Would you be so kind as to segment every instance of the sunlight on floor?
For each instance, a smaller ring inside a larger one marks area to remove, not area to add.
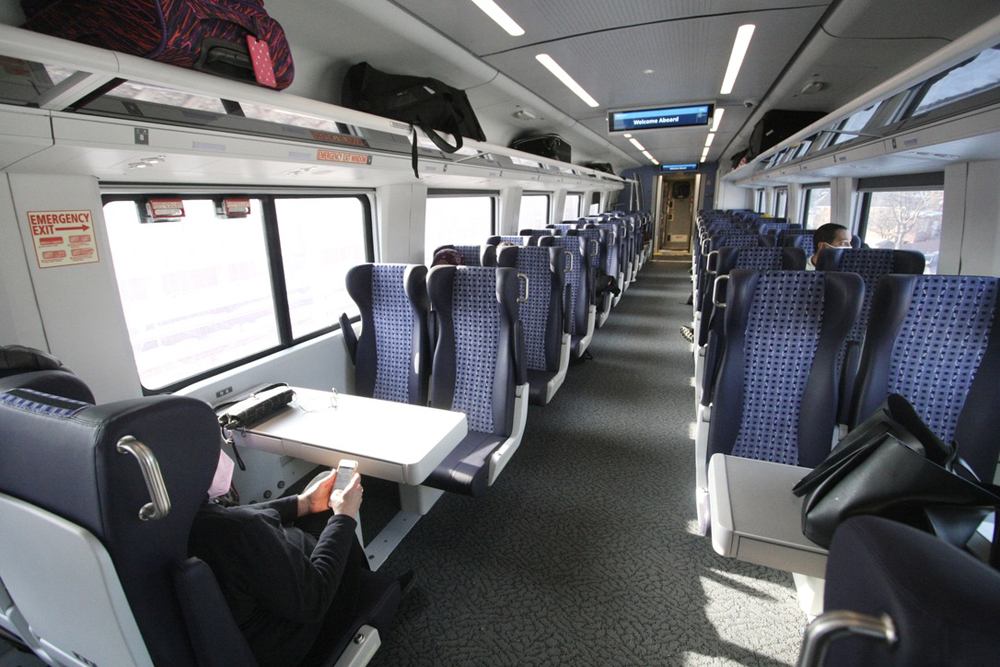
[[[692,388],[696,387],[696,378],[693,376],[689,378],[689,384]]]
[[[688,425],[688,436],[690,440],[694,441],[697,437],[698,426],[697,422],[690,422]]]

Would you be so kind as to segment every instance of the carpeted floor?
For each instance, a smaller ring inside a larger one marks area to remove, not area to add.
[[[797,605],[791,575],[717,556],[708,539],[695,533],[693,446],[688,429],[694,417],[691,348],[677,330],[690,321],[688,260],[668,255],[648,263],[590,346],[593,359],[571,367],[564,385],[549,406],[530,408],[525,436],[511,463],[483,499],[445,495],[381,568],[389,573],[417,570],[417,587],[402,603],[397,620],[371,664],[376,667],[407,665],[791,665],[796,661],[806,618]]]

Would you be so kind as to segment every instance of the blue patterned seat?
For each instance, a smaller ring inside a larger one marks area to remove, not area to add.
[[[860,358],[860,350],[868,323],[877,281],[885,274],[903,274],[918,275],[923,273],[925,262],[923,253],[916,251],[877,249],[838,248],[828,247],[819,252],[815,269],[823,271],[840,271],[856,273],[862,277],[866,285],[865,297],[860,315],[849,333],[838,360],[841,376],[841,423],[848,423],[847,413]]]
[[[499,235],[491,236],[486,239],[486,244],[492,246],[498,246],[501,242],[518,246],[533,245],[537,245],[539,236],[521,235],[515,236]]]
[[[589,266],[588,274],[588,280],[591,286],[592,303],[595,307],[595,328],[601,328],[610,313],[613,295],[610,291],[605,290],[598,293],[597,286],[608,274],[604,271],[608,265],[608,257],[610,253],[610,245],[606,239],[606,232],[601,229],[588,227],[578,229],[571,233],[586,239],[586,253]]]
[[[707,469],[710,457],[718,453],[813,468],[827,456],[834,442],[837,411],[836,355],[861,308],[865,284],[856,274],[795,271],[761,272],[736,268],[730,273],[727,288],[724,329],[724,349],[716,378],[704,450],[696,444],[696,478],[700,526],[707,527],[709,520]]]
[[[1000,438],[996,437],[995,420],[1000,408],[1000,336],[994,335],[998,287],[998,278],[973,276],[887,275],[880,279],[873,298],[848,424],[853,427],[873,412],[889,393],[900,394],[910,402],[927,425],[945,442],[957,442],[959,452],[983,481],[992,481],[1000,452]]]
[[[601,222],[599,223],[588,223],[584,229],[599,229],[604,232],[607,251],[604,260],[603,273],[613,278],[619,291],[623,290],[625,280],[623,259],[624,247],[623,231],[620,224],[613,222]],[[611,304],[612,308],[619,302],[621,295],[619,294],[612,298]],[[598,324],[603,324],[603,319]]]
[[[428,327],[428,302],[426,288],[427,267],[421,265],[368,263],[353,267],[345,274],[347,291],[360,309],[362,329],[351,356],[355,365],[355,393],[360,396],[426,406],[430,373],[430,345]],[[350,350],[353,329],[343,316],[342,327]]]
[[[593,284],[587,256],[588,240],[578,235],[578,230],[571,230],[571,235],[545,238],[540,240],[541,247],[556,247],[561,249],[563,258],[560,264],[565,274],[566,295],[569,300],[565,307],[568,330],[571,337],[570,352],[573,359],[581,358],[592,340],[596,322],[596,309],[593,305]]]
[[[527,415],[528,388],[523,331],[518,316],[519,282],[515,268],[438,266],[431,269],[427,277],[428,292],[437,323],[438,338],[434,353],[430,391],[430,406],[462,412],[467,416],[469,433],[425,481],[426,486],[466,495],[481,496],[500,473],[520,444]]]
[[[453,245],[449,244],[435,248],[435,254],[442,249],[448,248],[456,250],[462,257],[464,265],[469,266],[489,266],[495,264],[495,246],[487,244],[485,245]]]
[[[570,337],[563,295],[565,291],[567,276],[563,252],[558,247],[500,247],[497,258],[499,266],[512,268],[526,280],[521,286],[522,294],[518,304],[519,319],[524,333],[525,357],[530,388],[529,401],[536,405],[546,405],[562,385],[568,369],[570,352]],[[544,242],[553,242],[558,237],[545,237]]]
[[[788,229],[779,231],[777,238],[777,246],[784,246],[799,247],[806,251],[807,255],[811,257],[815,253],[814,240],[815,230],[811,229],[801,230]]]

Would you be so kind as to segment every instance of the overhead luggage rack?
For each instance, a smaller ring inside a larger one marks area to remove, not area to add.
[[[362,177],[379,183],[413,179],[402,176],[404,157],[409,162],[413,129],[405,123],[309,99],[11,27],[0,25],[0,104],[14,108],[43,110],[53,116],[124,121],[145,128],[181,128],[214,134],[220,141],[212,149],[232,159],[238,151],[222,147],[228,135],[238,137],[240,157],[251,158],[254,150],[246,141],[271,143],[256,158],[298,163],[307,169],[276,168],[271,176],[296,176],[328,181],[335,166],[365,166],[381,171],[377,177]],[[621,188],[621,178],[535,156],[528,165],[526,153],[469,139],[462,150],[445,155],[418,131],[421,176],[431,182],[461,184],[463,178],[560,183],[607,189]],[[73,145],[80,146],[82,136],[94,136],[94,148],[102,147],[103,136],[117,131],[111,143],[115,149],[169,150],[171,146],[155,146],[148,133],[141,138],[126,137],[119,122],[111,124],[106,132],[95,132],[93,127],[73,133]],[[310,146],[308,150],[275,151],[274,141]],[[117,180],[137,176],[120,171],[96,175]],[[52,129],[52,145],[61,145],[58,129]],[[18,141],[18,133],[9,133],[6,142]],[[331,169],[308,169],[316,163]]]

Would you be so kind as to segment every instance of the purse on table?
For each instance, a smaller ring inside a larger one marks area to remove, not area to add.
[[[792,493],[804,498],[801,517],[803,534],[817,544],[827,549],[838,525],[848,517],[866,514],[892,519],[929,532],[958,547],[966,544],[982,522],[1000,503],[995,486],[981,483],[966,462],[958,456],[957,447],[945,444],[923,423],[910,403],[901,396],[892,393],[873,414],[848,434],[821,464],[796,484]]]
[[[264,421],[282,410],[295,399],[295,391],[285,383],[277,383],[263,386],[254,390],[217,412],[218,420],[227,444],[231,446],[237,462],[241,470],[247,470],[236,448],[232,433],[235,429],[242,431]]]

